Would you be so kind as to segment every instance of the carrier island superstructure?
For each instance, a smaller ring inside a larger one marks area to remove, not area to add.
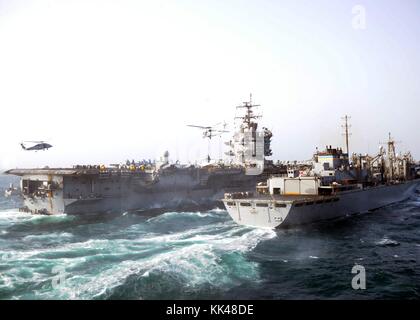
[[[382,145],[378,154],[374,156],[354,154],[349,158],[349,154],[341,149],[328,146],[323,152],[316,150],[310,163],[304,171],[290,166],[285,174],[274,174],[265,182],[258,183],[255,192],[226,193],[223,200],[226,208],[231,217],[239,224],[251,226],[271,228],[286,227],[342,217],[377,209],[409,198],[420,184],[420,168],[414,162],[410,152],[398,156],[395,151],[395,143],[389,134],[386,151]]]
[[[220,199],[224,193],[242,190],[252,190],[257,182],[266,180],[270,174],[284,172],[285,166],[277,166],[264,158],[271,155],[270,144],[272,133],[267,129],[259,130],[257,121],[259,117],[254,111],[256,106],[251,100],[238,107],[241,115],[232,139],[227,143],[230,147],[229,160],[222,163],[208,163],[200,165],[183,165],[170,162],[168,151],[159,161],[134,162],[111,166],[97,165],[79,165],[69,168],[12,169],[5,172],[9,174],[21,176],[21,187],[24,203],[22,210],[38,214],[60,214],[64,213],[75,214],[121,211],[142,210],[157,208],[174,208],[187,205],[197,205],[221,203]]]

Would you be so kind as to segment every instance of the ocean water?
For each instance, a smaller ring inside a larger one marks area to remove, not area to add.
[[[130,213],[78,216],[35,216],[17,211],[21,201],[18,197],[4,198],[3,190],[15,178],[0,176],[0,299],[379,299],[420,299],[420,194],[416,194],[409,200],[374,212],[340,220],[285,230],[273,230],[250,228],[236,225],[224,210],[217,208],[200,212],[165,212],[161,215]],[[362,265],[366,275],[366,290],[352,289],[352,267]]]

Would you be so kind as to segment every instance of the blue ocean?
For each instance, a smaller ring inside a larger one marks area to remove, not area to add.
[[[17,211],[22,202],[19,196],[4,197],[4,190],[11,183],[18,185],[19,179],[8,176],[0,176],[0,299],[270,299],[420,299],[420,193],[416,194],[408,200],[373,212],[339,220],[277,231],[239,226],[232,221],[225,210],[219,208],[192,212],[137,213],[42,216],[36,216]],[[365,289],[354,289],[352,285],[352,269],[355,265],[364,267],[366,282]]]

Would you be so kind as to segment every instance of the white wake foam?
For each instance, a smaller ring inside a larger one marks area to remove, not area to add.
[[[217,283],[221,286],[228,285],[231,280],[225,265],[220,263],[221,256],[225,254],[234,253],[242,254],[251,250],[260,242],[275,237],[276,233],[271,230],[253,229],[239,235],[237,230],[232,230],[213,235],[205,234],[199,235],[197,231],[192,230],[182,233],[171,235],[162,235],[151,237],[147,239],[141,238],[133,241],[143,243],[148,242],[151,247],[172,245],[169,251],[161,252],[153,256],[142,259],[132,260],[125,260],[106,269],[94,276],[74,275],[68,279],[68,287],[60,289],[62,293],[72,299],[99,297],[107,291],[123,284],[129,276],[136,275],[146,277],[155,272],[176,274],[181,277],[185,278],[186,285],[193,288],[205,283],[210,284]],[[248,264],[249,276],[254,279],[258,277],[256,263],[246,262],[243,264]],[[120,252],[124,250],[122,240],[117,240],[117,247],[122,245]],[[193,236],[189,239],[185,239],[186,233]],[[198,228],[202,233],[205,228]],[[185,244],[186,240],[192,243]],[[176,246],[183,243],[183,246]]]
[[[204,217],[216,217],[222,215],[227,215],[227,212],[222,210],[218,211],[215,208],[214,210],[203,212],[198,211],[192,212],[175,212],[177,211],[171,212],[166,212],[160,215],[148,219],[147,222],[151,223],[154,222],[161,222],[165,221],[169,219],[180,219],[184,217],[186,218],[195,217],[203,218]]]
[[[47,215],[36,215],[29,213],[19,211],[15,209],[10,210],[6,210],[0,211],[0,224],[11,224],[19,222],[36,221],[42,221],[51,222],[65,220],[70,220],[74,219],[74,216],[70,216],[65,214]]]
[[[3,273],[4,278],[0,288],[21,285],[27,283],[42,283],[43,289],[35,292],[37,298],[51,298],[89,299],[99,297],[121,285],[132,275],[148,277],[152,274],[171,274],[182,280],[183,284],[191,289],[204,284],[231,287],[238,277],[258,280],[258,267],[256,263],[247,261],[244,254],[252,250],[262,241],[276,237],[276,233],[269,229],[253,229],[235,225],[232,221],[209,224],[170,234],[150,233],[144,234],[144,224],[134,225],[124,230],[130,232],[141,231],[136,239],[126,239],[122,233],[121,238],[107,239],[94,239],[78,242],[67,242],[75,239],[70,232],[56,232],[40,235],[29,235],[23,238],[23,242],[34,242],[49,237],[64,238],[64,243],[57,242],[56,246],[10,251],[0,249],[0,254],[8,258],[3,262],[12,268]],[[50,290],[48,284],[55,276],[49,271],[54,266],[63,266],[67,271],[67,280],[63,286]],[[12,211],[0,213],[0,220],[41,219],[46,217]],[[226,255],[233,259],[243,259],[230,266],[222,261]],[[98,259],[111,259],[105,264],[98,264]],[[25,268],[28,276],[20,275]],[[208,213],[198,213],[200,218],[204,216]],[[234,273],[244,273],[239,275]]]
[[[400,243],[394,240],[390,239],[386,237],[385,237],[379,241],[375,242],[376,245],[383,246],[398,246]]]

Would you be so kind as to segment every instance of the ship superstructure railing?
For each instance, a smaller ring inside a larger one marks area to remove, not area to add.
[[[238,192],[234,193],[225,193],[224,195],[225,199],[246,199],[254,196],[254,193],[252,192]]]

